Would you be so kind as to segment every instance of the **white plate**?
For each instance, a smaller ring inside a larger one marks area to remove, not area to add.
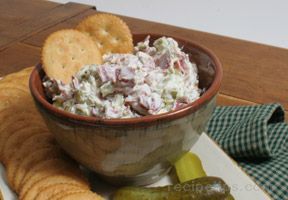
[[[246,173],[241,170],[238,166],[230,157],[225,154],[221,148],[204,133],[203,133],[197,142],[192,148],[191,150],[199,156],[202,162],[203,166],[205,170],[208,175],[221,177],[231,188],[231,192],[235,199],[236,200],[244,200],[248,199],[259,200],[271,200],[272,198],[267,194],[259,187],[253,181]],[[14,193],[10,189],[7,185],[5,175],[5,170],[0,163],[0,186],[5,200],[15,200],[17,199]],[[90,177],[93,181],[93,187],[97,193],[99,193],[107,197],[117,188],[108,185],[102,182],[95,177]],[[164,177],[158,182],[150,186],[161,186],[173,183],[174,178],[170,176]]]

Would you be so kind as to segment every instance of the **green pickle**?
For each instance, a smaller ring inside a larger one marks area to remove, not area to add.
[[[189,152],[185,154],[182,157],[174,163],[175,168],[177,175],[178,178],[181,183],[184,182],[197,178],[206,176],[206,174],[203,168],[201,161],[197,155],[193,153]]]
[[[225,198],[225,200],[235,200],[233,196],[230,194],[229,193],[228,197]]]
[[[118,190],[113,196],[113,200],[223,200],[229,196],[230,192],[229,188],[222,179],[215,177],[203,177],[195,179],[182,183],[160,187],[149,188],[141,187],[125,187]]]
[[[207,176],[203,168],[201,161],[197,155],[193,153],[188,152],[177,161],[174,164],[175,169],[180,182],[181,183],[162,187],[147,188],[143,187],[125,187],[118,190],[113,196],[113,200],[234,200],[233,196],[230,193],[230,189],[228,185],[221,179],[217,177],[213,177]]]
[[[203,168],[200,158],[195,154],[191,152],[187,152],[189,153],[184,154],[181,158],[174,163],[174,165],[177,175],[178,178],[181,183],[186,181],[201,177],[203,177],[207,176]],[[230,194],[224,199],[227,200],[234,200],[234,197]]]

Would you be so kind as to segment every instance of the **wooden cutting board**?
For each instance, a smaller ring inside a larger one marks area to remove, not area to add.
[[[269,46],[198,31],[128,17],[120,16],[127,22],[133,33],[145,32],[164,33],[168,35],[180,37],[195,41],[204,45],[214,51],[219,58],[223,65],[224,75],[223,81],[218,101],[218,105],[250,105],[258,103],[263,103],[278,102],[282,104],[287,112],[288,110],[288,50],[286,49]],[[32,0],[0,0],[0,77],[25,67],[34,65],[39,62],[41,46],[47,35],[54,31],[64,28],[74,27],[79,21],[89,15],[97,13],[96,8],[91,6],[73,3],[60,4],[48,1]]]

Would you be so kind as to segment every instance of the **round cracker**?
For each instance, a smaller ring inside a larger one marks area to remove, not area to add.
[[[41,119],[38,115],[30,110],[25,111],[21,110],[18,110],[15,106],[15,109],[9,107],[9,108],[6,109],[0,112],[0,119],[1,123],[0,130],[1,134],[0,135],[0,153],[2,156],[3,148],[8,138],[9,137],[15,132],[28,126],[35,127],[40,127],[44,129],[48,130],[46,125]],[[12,114],[12,112],[18,113],[16,114]]]
[[[43,47],[42,52],[42,56],[43,68],[48,76],[48,77],[63,81],[66,84],[70,82],[73,75],[75,75],[84,65],[91,64],[102,64],[102,57],[100,51],[90,38],[86,35],[76,30],[70,29],[65,29],[52,33],[46,40]]]
[[[29,94],[29,89],[28,87],[24,85],[20,85],[16,86],[17,85],[13,82],[10,82],[0,85],[0,91],[6,92],[10,90],[7,89],[11,88],[15,88],[20,90],[26,94]]]
[[[19,199],[25,200],[29,200],[33,199],[38,195],[40,191],[49,186],[58,184],[62,183],[74,185],[78,186],[84,189],[84,190],[88,190],[89,189],[89,185],[86,179],[85,180],[82,176],[76,175],[72,173],[72,174],[68,172],[64,175],[65,174],[49,176],[35,183],[34,184],[29,190],[26,194],[24,194],[20,193]]]
[[[10,118],[18,119],[21,117],[23,118],[22,114],[27,115],[27,117],[26,118],[34,115],[36,116],[32,119],[39,118],[37,119],[42,119],[40,114],[33,103],[32,99],[30,97],[22,95],[17,96],[18,93],[19,95],[19,90],[18,92],[16,88],[15,91],[15,96],[12,96],[11,97],[11,93],[2,96],[0,92],[1,97],[4,97],[3,101],[7,101],[6,106],[3,107],[3,109],[0,109],[0,118],[1,122],[6,121],[8,121],[7,116],[12,117]],[[1,99],[0,104],[1,106],[2,100],[2,99]],[[14,94],[14,90],[12,94],[13,95]]]
[[[34,177],[34,173],[35,175],[40,169],[40,171],[46,168],[46,166],[52,164],[56,161],[57,163],[57,160],[64,160],[60,158],[52,158],[50,159],[44,160],[39,162],[28,171],[23,178],[19,187],[19,191],[22,191],[22,193],[26,193],[27,189],[31,187],[34,183],[36,180],[36,182],[38,181],[36,177]],[[53,166],[52,168],[54,168]]]
[[[55,139],[50,132],[46,131],[41,133],[33,135],[23,142],[23,143],[18,149],[9,159],[7,162],[7,168],[10,167],[10,164],[22,161],[24,158],[37,149],[52,147],[58,144]]]
[[[0,88],[5,86],[5,85],[9,84],[13,87],[19,87],[24,90],[29,92],[29,86],[28,88],[29,82],[29,74],[25,74],[24,76],[24,74],[21,76],[17,74],[17,75],[13,76],[13,80],[11,76],[11,78],[4,79],[4,80],[0,82]],[[1,88],[0,90],[1,92]]]
[[[56,200],[81,200],[79,199],[84,200],[104,200],[101,196],[97,195],[97,194],[90,191],[85,191],[87,192],[76,192],[72,193],[72,192],[69,194],[64,194],[58,198],[53,198]]]
[[[18,78],[27,77],[29,80],[29,77],[34,67],[33,65],[33,67],[29,67],[24,69],[17,72],[11,73],[7,75],[2,79],[1,78],[0,85],[3,83],[12,81],[18,81]]]
[[[54,147],[50,147],[46,148],[37,150],[29,155],[21,162],[16,170],[15,175],[13,181],[14,189],[18,192],[20,188],[20,186],[25,176],[30,170],[31,168],[39,162],[53,158],[59,158],[63,157],[63,151],[58,148]]]
[[[14,116],[9,116],[3,121],[2,120],[0,131],[1,132],[0,137],[0,158],[2,162],[3,160],[5,165],[6,164],[7,158],[6,154],[4,155],[3,151],[9,151],[14,149],[5,149],[5,145],[7,148],[7,141],[10,136],[19,131],[28,131],[29,127],[41,128],[44,131],[48,131],[47,127],[46,126],[43,122],[38,120],[40,118],[35,117],[30,113],[23,114],[19,113],[19,118],[14,119]],[[20,118],[21,116],[26,117],[28,118]],[[6,120],[6,119],[8,119],[10,120]]]
[[[0,111],[9,107],[13,108],[17,106],[17,107],[21,107],[27,109],[27,107],[36,110],[34,104],[33,100],[30,94],[30,92],[28,92],[28,86],[22,86],[26,84],[19,83],[21,82],[17,80],[12,81],[14,82],[6,82],[2,84],[0,84],[0,99],[1,97],[0,106]],[[21,87],[18,85],[22,85]]]
[[[36,134],[39,134],[47,131],[46,127],[41,127],[35,126],[37,127],[32,126],[28,126],[23,129],[16,131],[8,137],[3,149],[1,156],[2,161],[7,164],[7,163],[10,158],[18,149],[23,143],[24,142],[32,136]]]
[[[24,85],[25,84],[20,84],[16,86],[15,82],[7,82],[0,85],[0,91],[4,91],[2,92],[5,93],[9,91],[8,89],[11,88],[16,88],[20,90],[26,94],[29,94],[29,90],[28,86]]]
[[[80,190],[79,189],[75,190],[69,190],[62,193],[59,193],[54,195],[47,200],[59,200],[59,199],[72,194],[79,193],[85,193],[89,191],[90,190],[82,190],[84,189]]]
[[[51,134],[43,133],[39,134],[34,135],[24,142],[22,146],[14,154],[7,162],[6,172],[8,181],[12,186],[13,180],[14,175],[15,177],[15,172],[18,167],[19,163],[21,163],[23,159],[24,159],[36,149],[45,148],[50,146],[51,148],[56,143],[54,139]]]
[[[18,149],[7,161],[7,168],[10,167],[10,164],[22,161],[23,159],[31,153],[35,151],[35,149],[38,149],[50,147],[57,145],[59,145],[58,144],[52,134],[45,129],[45,131],[38,134],[35,134],[30,137],[21,144]],[[37,128],[37,124],[35,124],[36,126]]]
[[[10,77],[9,79],[9,77],[0,82],[0,94],[9,94],[10,92],[10,88],[14,88],[18,89],[23,92],[27,95],[31,96],[29,90],[29,74],[22,75],[20,75],[24,73],[20,73]]]
[[[24,102],[26,103],[30,101],[32,105],[33,102],[31,98],[27,93],[16,88],[5,88],[3,89],[10,92],[8,93],[0,92],[0,100],[1,98],[0,105],[0,112],[5,109],[9,108],[13,108],[13,107],[18,105]],[[30,103],[26,104],[29,105]],[[30,98],[31,100],[31,101],[29,100]],[[1,115],[1,112],[0,114]],[[1,119],[1,116],[0,117]]]
[[[0,136],[0,140],[2,140],[2,136],[4,136],[4,132],[8,131],[9,135],[8,136],[21,127],[25,127],[26,126],[35,124],[35,126],[44,127],[46,127],[46,125],[42,119],[38,112],[37,112],[33,109],[29,109],[25,110],[20,108],[19,110],[16,105],[14,109],[12,108],[14,107],[8,107],[0,111],[0,119],[1,123],[0,130],[1,134]]]
[[[63,171],[67,172],[68,171],[76,175],[77,173],[80,177],[81,175],[80,170],[76,164],[67,160],[62,159],[58,158],[60,159],[53,159],[45,161],[43,161],[35,165],[27,174],[23,180],[20,187],[19,188],[19,193],[26,194],[33,185],[37,182],[49,176],[54,175],[60,175],[64,172]]]
[[[51,185],[42,189],[36,197],[35,199],[38,200],[54,200],[57,195],[62,194],[66,194],[70,192],[78,192],[85,191],[84,189],[76,185],[66,184],[61,183],[59,184]]]
[[[132,35],[130,30],[126,23],[118,17],[110,14],[104,14],[96,14],[88,17],[79,23],[76,29],[90,36],[95,43],[98,47],[103,55],[107,53],[131,53],[133,49],[133,44]]]
[[[27,187],[29,187],[25,185],[28,185],[28,182],[38,170],[42,170],[44,167],[44,170],[46,166],[48,163],[48,165],[55,162],[55,160],[64,160],[61,158],[53,158],[45,160],[39,162],[28,171],[23,178],[19,187],[19,191],[26,190],[22,188]]]

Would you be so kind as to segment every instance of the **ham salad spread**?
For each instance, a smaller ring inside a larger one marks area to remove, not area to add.
[[[88,116],[93,116],[105,118],[127,118],[140,117],[146,115],[153,115],[168,112],[179,108],[198,99],[201,91],[198,87],[198,75],[196,65],[189,60],[189,56],[183,52],[174,39],[167,37],[162,37],[154,41],[152,46],[149,45],[149,36],[143,41],[138,43],[134,48],[133,54],[107,54],[103,56],[103,64],[99,65],[94,64],[84,66],[72,79],[71,84],[65,84],[58,80],[50,79],[46,79],[43,84],[48,97],[52,99],[53,105],[63,110],[76,114]]]

